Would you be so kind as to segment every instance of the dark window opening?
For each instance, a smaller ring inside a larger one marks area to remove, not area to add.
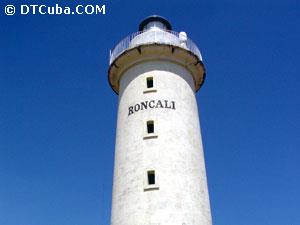
[[[154,185],[155,183],[155,171],[148,171],[147,176],[148,174],[148,185]]]
[[[153,83],[153,77],[148,77],[147,80],[147,88],[153,88],[154,84]]]
[[[154,121],[147,121],[147,133],[154,133]]]

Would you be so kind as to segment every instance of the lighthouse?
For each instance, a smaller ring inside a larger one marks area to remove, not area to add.
[[[119,96],[115,152],[111,221],[111,225],[212,225],[204,157],[197,104],[195,95],[204,83],[205,75],[205,69],[199,49],[189,38],[185,32],[176,32],[172,30],[172,26],[164,17],[154,15],[147,18],[140,23],[138,31],[128,36],[118,43],[110,52],[108,79],[113,91]]]

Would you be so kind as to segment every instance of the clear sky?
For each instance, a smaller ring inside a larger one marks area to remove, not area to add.
[[[207,70],[206,80],[201,90],[197,93],[214,225],[300,225],[300,107],[299,100],[300,75],[300,29],[300,3],[296,0],[268,1],[264,0],[242,1],[221,0],[217,1],[200,0],[170,1],[141,0],[137,1],[116,0],[108,1],[82,0],[78,1],[64,0],[57,1],[29,0],[1,0],[0,5],[0,225],[109,225],[110,217],[116,119],[118,98],[108,85],[107,76],[109,50],[125,36],[136,31],[141,20],[152,14],[159,14],[169,19],[175,31],[186,31],[188,35],[200,47]],[[6,4],[54,4],[58,2],[65,5],[82,4],[106,4],[106,15],[84,15],[60,16],[22,15],[6,16],[3,11]]]

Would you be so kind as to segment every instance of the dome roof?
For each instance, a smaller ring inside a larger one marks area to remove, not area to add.
[[[162,23],[166,26],[167,30],[172,30],[172,27],[169,21],[165,18],[161,16],[157,15],[153,15],[151,16],[150,16],[146,18],[140,23],[139,27],[139,31],[142,31],[147,24],[151,22],[157,21]]]

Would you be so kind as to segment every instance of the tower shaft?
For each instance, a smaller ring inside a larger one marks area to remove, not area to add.
[[[142,23],[148,30],[150,25],[159,28],[144,31],[134,37],[128,44],[127,49],[112,60],[109,72],[109,77],[112,88],[119,94],[119,100],[115,156],[111,225],[211,225],[211,216],[204,158],[197,105],[195,93],[204,81],[204,67],[201,60],[201,56],[192,52],[185,43],[180,42],[180,37],[162,30],[164,23],[158,19],[162,24],[155,26],[155,19]],[[148,42],[154,37],[156,42]],[[164,42],[171,40],[171,45]],[[170,24],[165,25],[170,28]]]

